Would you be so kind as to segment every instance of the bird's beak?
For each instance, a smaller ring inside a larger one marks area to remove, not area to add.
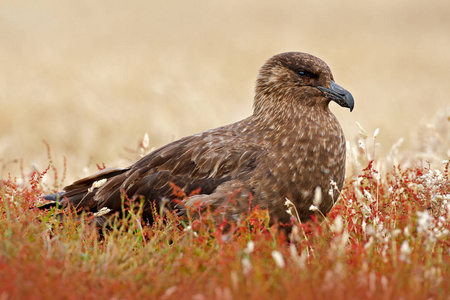
[[[334,101],[341,106],[349,108],[351,112],[352,111],[354,107],[354,101],[353,97],[350,92],[340,86],[333,81],[331,80],[330,88],[323,87],[321,86],[317,86],[317,90],[318,88],[325,96],[326,97]]]

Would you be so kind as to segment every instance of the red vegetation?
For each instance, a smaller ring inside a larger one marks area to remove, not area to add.
[[[196,220],[183,221],[171,214],[159,217],[152,227],[140,224],[138,216],[130,209],[130,217],[105,234],[104,239],[99,239],[97,231],[85,223],[87,216],[79,217],[67,211],[61,223],[53,217],[54,212],[44,212],[32,209],[42,192],[41,179],[47,171],[33,174],[28,185],[11,178],[0,181],[0,298],[5,299],[134,299],[139,298],[186,299],[252,299],[275,298],[291,299],[354,298],[379,299],[435,299],[448,297],[450,282],[449,264],[450,196],[449,164],[445,164],[442,172],[422,167],[402,169],[399,165],[386,174],[380,174],[371,161],[358,177],[348,179],[339,200],[324,220],[295,225],[289,238],[275,226],[269,226],[269,217],[266,211],[254,209],[237,224],[214,224],[214,214],[210,212]],[[179,189],[179,197],[184,198],[183,192]]]

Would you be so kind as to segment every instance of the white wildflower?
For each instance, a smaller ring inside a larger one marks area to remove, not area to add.
[[[177,291],[178,287],[176,286],[172,286],[168,288],[165,292],[161,299],[168,299],[173,293]]]
[[[377,172],[373,174],[373,176],[376,180],[378,183],[380,181],[381,177],[380,173],[378,172]]]
[[[360,204],[362,204],[361,209],[362,213],[366,216],[370,216],[372,213],[371,209],[368,205],[363,202]]]
[[[442,239],[446,237],[449,233],[450,231],[448,229],[444,228],[443,227],[442,223],[439,227],[440,228],[435,228],[434,227],[433,232],[436,238]]]
[[[287,198],[286,197],[286,201],[284,203],[288,209],[286,209],[286,211],[290,216],[295,218],[293,210],[294,206],[295,207],[293,202],[292,204],[292,201]]]
[[[147,149],[149,146],[149,137],[148,133],[145,133],[142,141],[142,148]]]
[[[385,262],[385,264],[388,260],[387,255],[388,246],[386,243],[383,247],[383,248],[381,253],[383,258],[383,262]]]
[[[105,178],[94,182],[90,188],[89,187],[88,192],[93,192],[93,190],[100,187],[106,183],[107,179]]]
[[[308,256],[308,254],[306,251],[300,255],[299,255],[297,251],[297,247],[293,244],[290,244],[289,248],[291,257],[296,264],[297,264],[299,268],[305,268],[306,260]]]
[[[337,184],[332,178],[330,181],[330,185],[335,188],[337,189]]]
[[[49,174],[47,173],[46,173],[42,176],[41,181],[41,183],[44,184],[46,184],[48,181]],[[22,182],[23,184],[23,181]]]
[[[367,223],[364,221],[366,220],[363,220],[361,226],[361,227],[364,233],[365,231],[366,233],[366,229]]]
[[[429,214],[428,211],[424,211],[422,212],[417,212],[418,218],[417,225],[417,229],[418,233],[422,233],[428,231],[432,218]]]
[[[405,227],[404,230],[404,235],[407,237],[409,237],[411,234],[408,227]]]
[[[301,223],[300,216],[299,218],[298,212],[295,206],[292,201],[291,201],[287,198],[285,198],[285,205],[288,209],[286,211],[287,213],[296,219],[297,219],[298,222]]]
[[[374,202],[374,200],[371,194],[366,190],[364,190],[364,194],[367,199],[371,202]]]
[[[379,132],[379,128],[376,128],[373,135],[373,139],[377,139],[375,138],[377,137]]]
[[[363,140],[359,139],[358,142],[358,147],[362,149],[363,150],[365,150],[365,145]]]
[[[368,277],[369,291],[370,294],[374,294],[378,285],[377,284],[377,276],[374,271],[371,271]]]
[[[400,251],[400,252],[405,255],[410,255],[412,251],[407,240],[406,240],[404,241],[403,242],[401,246]]]
[[[96,213],[94,213],[95,218],[96,217],[99,217],[107,214],[112,210],[106,207],[104,207],[102,208]]]
[[[145,133],[143,138],[141,142],[140,152],[141,157],[145,156],[151,149],[149,149],[150,142],[149,141],[149,137],[148,133]]]
[[[285,267],[285,263],[282,255],[279,251],[275,250],[273,250],[271,254],[278,268],[283,268]]]
[[[287,198],[285,198],[285,202],[284,205],[288,207],[295,205],[291,202],[293,201],[291,201]]]
[[[328,191],[329,196],[332,197],[334,196],[334,193],[333,188],[330,188]]]
[[[244,275],[247,275],[252,269],[253,268],[249,258],[247,257],[243,257],[241,261],[242,267],[242,271]]]
[[[338,215],[335,219],[333,223],[330,228],[333,232],[338,233],[342,232],[343,228],[343,219],[341,215]]]
[[[319,211],[318,207],[314,205],[311,205],[309,208],[310,211]]]
[[[142,137],[141,146],[141,157],[144,157],[145,155],[153,150],[153,148],[150,149],[150,140],[148,136],[148,133],[145,133],[143,139]]]
[[[328,192],[328,193],[333,199],[334,195],[334,190],[339,190],[336,183],[332,178],[330,181],[330,184],[331,186]]]
[[[373,225],[370,224],[366,226],[366,233],[369,235],[373,235],[375,234],[375,230],[373,226]]]
[[[245,249],[244,248],[244,253],[249,254],[253,252],[255,247],[255,246],[254,242],[250,240],[250,242],[249,240]]]
[[[384,227],[383,223],[380,220],[379,216],[375,216],[377,217],[373,218],[373,223],[375,226],[377,231],[382,231]]]
[[[386,291],[389,287],[388,282],[388,278],[387,280],[386,276],[383,275],[381,278],[381,284],[384,291]]]
[[[405,240],[402,244],[400,248],[400,257],[399,257],[401,261],[405,261],[410,262],[409,256],[412,252],[412,251],[409,245],[408,241]]]
[[[190,226],[192,225],[188,225],[185,229],[184,227],[184,232],[191,232],[195,237],[199,237],[198,236],[197,232],[193,231],[192,227]]]
[[[391,231],[391,234],[393,238],[395,238],[401,234],[401,230],[399,229],[395,229]]]

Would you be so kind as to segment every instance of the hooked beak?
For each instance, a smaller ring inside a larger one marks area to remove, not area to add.
[[[349,108],[351,112],[352,111],[354,107],[354,101],[353,97],[350,92],[349,92],[331,80],[330,88],[323,87],[321,86],[317,86],[317,90],[318,88],[325,96],[326,97],[334,101],[341,106]]]

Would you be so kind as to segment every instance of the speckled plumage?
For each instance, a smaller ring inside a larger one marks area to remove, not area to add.
[[[165,203],[166,208],[174,210],[172,182],[185,190],[186,194],[200,187],[200,193],[187,199],[185,206],[200,202],[209,204],[212,209],[227,205],[227,215],[236,218],[248,209],[250,194],[252,198],[252,204],[268,210],[272,219],[288,223],[290,216],[286,213],[285,198],[291,200],[295,205],[302,221],[308,220],[313,213],[310,209],[317,186],[321,188],[323,197],[319,208],[323,214],[329,212],[338,197],[344,181],[345,163],[345,138],[339,123],[327,106],[332,100],[345,107],[353,109],[353,99],[349,93],[334,83],[330,69],[322,60],[305,53],[290,52],[276,55],[268,60],[261,69],[256,82],[253,115],[241,121],[180,139],[152,152],[128,168],[105,170],[67,186],[62,193],[45,196],[45,199],[59,201],[62,206],[70,204],[95,212],[103,208],[111,209],[109,215],[121,210],[121,199],[123,191],[130,198],[145,197],[146,201],[143,217],[151,222],[152,216],[148,203],[153,201],[158,205]],[[105,184],[88,192],[93,183],[104,178],[108,179]],[[331,180],[336,183],[337,189],[332,189]],[[233,193],[234,202],[227,201]]]

